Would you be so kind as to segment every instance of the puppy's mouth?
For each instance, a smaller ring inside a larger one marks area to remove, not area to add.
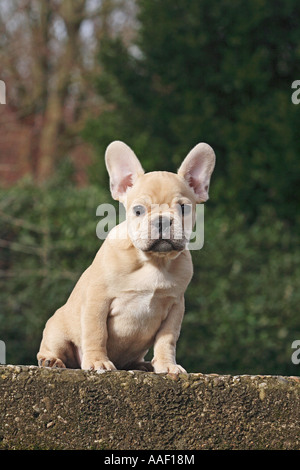
[[[148,252],[152,252],[165,253],[172,251],[182,251],[184,247],[183,245],[182,247],[182,243],[176,243],[176,241],[168,239],[163,239],[161,238],[156,240],[144,251]]]

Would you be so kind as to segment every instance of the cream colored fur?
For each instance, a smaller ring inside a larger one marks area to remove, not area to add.
[[[191,204],[193,218],[196,203],[207,201],[210,178],[215,162],[214,152],[208,144],[199,144],[188,154],[177,173],[155,172],[145,174],[139,161],[131,149],[124,143],[115,140],[107,149],[105,158],[110,180],[112,196],[124,204],[127,214],[126,221],[115,227],[102,245],[92,263],[79,279],[65,305],[58,309],[46,324],[37,358],[40,366],[81,368],[98,370],[133,369],[153,370],[157,372],[181,373],[186,371],[176,363],[175,352],[184,313],[184,293],[192,277],[193,269],[191,255],[187,248],[188,238],[182,230],[183,218],[178,210],[183,204]],[[144,362],[144,357],[151,346],[155,346],[152,363]],[[168,232],[168,237],[164,241],[162,234]],[[136,207],[142,208],[142,214],[137,213]]]

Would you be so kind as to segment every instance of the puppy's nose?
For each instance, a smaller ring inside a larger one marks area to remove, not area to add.
[[[153,224],[157,230],[160,236],[172,225],[173,221],[173,219],[168,217],[163,216],[159,216],[154,222]]]

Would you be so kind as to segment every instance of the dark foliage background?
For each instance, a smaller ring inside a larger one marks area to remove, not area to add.
[[[66,299],[80,274],[90,263],[101,242],[95,236],[97,204],[111,201],[103,157],[106,146],[113,140],[120,139],[132,146],[147,171],[157,169],[175,171],[186,154],[197,142],[206,141],[216,150],[217,164],[211,185],[210,199],[205,207],[205,242],[202,250],[192,252],[195,274],[186,296],[186,314],[178,347],[178,361],[190,371],[238,374],[248,373],[297,375],[299,366],[291,363],[291,343],[300,337],[299,305],[300,293],[299,203],[300,199],[300,107],[291,102],[291,83],[300,77],[300,4],[295,0],[220,0],[216,2],[205,0],[139,0],[138,34],[129,45],[118,37],[102,38],[99,61],[101,72],[96,80],[97,90],[106,106],[100,117],[87,119],[83,136],[95,147],[96,157],[89,170],[89,185],[79,189],[73,182],[71,165],[65,164],[47,184],[37,186],[28,179],[0,192],[1,275],[0,286],[0,335],[7,345],[7,362],[34,363],[45,321]]]

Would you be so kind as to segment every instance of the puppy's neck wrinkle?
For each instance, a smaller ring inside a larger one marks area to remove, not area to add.
[[[143,252],[140,250],[136,249],[137,255],[139,260],[144,264],[144,263],[148,263],[160,269],[164,268],[167,269],[169,268],[171,264],[174,259],[179,257],[181,253],[182,252],[174,252],[166,254],[151,252]]]

